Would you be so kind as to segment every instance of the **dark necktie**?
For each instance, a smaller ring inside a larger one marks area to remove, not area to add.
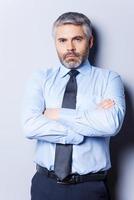
[[[54,169],[55,172],[58,177],[61,181],[65,178],[71,173],[72,161],[72,144],[56,144],[55,160]],[[70,70],[68,74],[70,75],[70,78],[66,86],[66,87],[62,103],[62,108],[68,108],[75,109],[76,107],[76,103],[77,87],[76,76],[80,73],[76,70]]]

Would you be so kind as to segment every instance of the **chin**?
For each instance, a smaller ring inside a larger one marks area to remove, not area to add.
[[[75,69],[79,67],[80,65],[80,63],[79,62],[75,63],[77,62],[64,62],[64,66],[67,68],[71,69]]]
[[[81,64],[81,60],[75,61],[74,60],[66,61],[64,60],[62,63],[65,67],[70,69],[74,69],[78,68]]]

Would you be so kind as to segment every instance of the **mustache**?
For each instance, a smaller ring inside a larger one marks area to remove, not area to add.
[[[69,56],[74,56],[79,57],[81,55],[79,53],[75,52],[67,52],[69,53],[65,53],[63,56],[64,59]]]

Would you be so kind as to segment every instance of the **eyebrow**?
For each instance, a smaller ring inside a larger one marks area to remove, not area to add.
[[[77,39],[78,38],[83,39],[84,37],[80,35],[74,37],[71,39]]]
[[[83,39],[84,37],[85,36],[78,35],[76,36],[75,36],[71,39],[77,39],[78,38]],[[67,38],[61,37],[62,38],[58,38],[58,40],[67,40]]]
[[[64,38],[60,37],[62,38],[58,38],[58,40],[66,40],[68,38]]]

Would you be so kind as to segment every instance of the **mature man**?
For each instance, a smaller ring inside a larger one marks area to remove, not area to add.
[[[37,171],[32,180],[31,195],[31,200],[58,200],[62,199],[73,200],[75,199],[80,200],[108,200],[109,196],[106,185],[107,170],[111,167],[109,152],[109,143],[110,137],[116,135],[120,130],[123,120],[125,112],[125,108],[124,91],[121,79],[118,74],[107,69],[102,69],[90,65],[88,58],[90,49],[93,45],[93,38],[90,21],[84,14],[73,12],[62,14],[55,22],[53,28],[53,33],[57,52],[61,64],[57,67],[49,69],[39,70],[33,74],[28,86],[24,102],[23,113],[23,124],[25,133],[27,138],[36,140],[37,144],[35,160]]]

